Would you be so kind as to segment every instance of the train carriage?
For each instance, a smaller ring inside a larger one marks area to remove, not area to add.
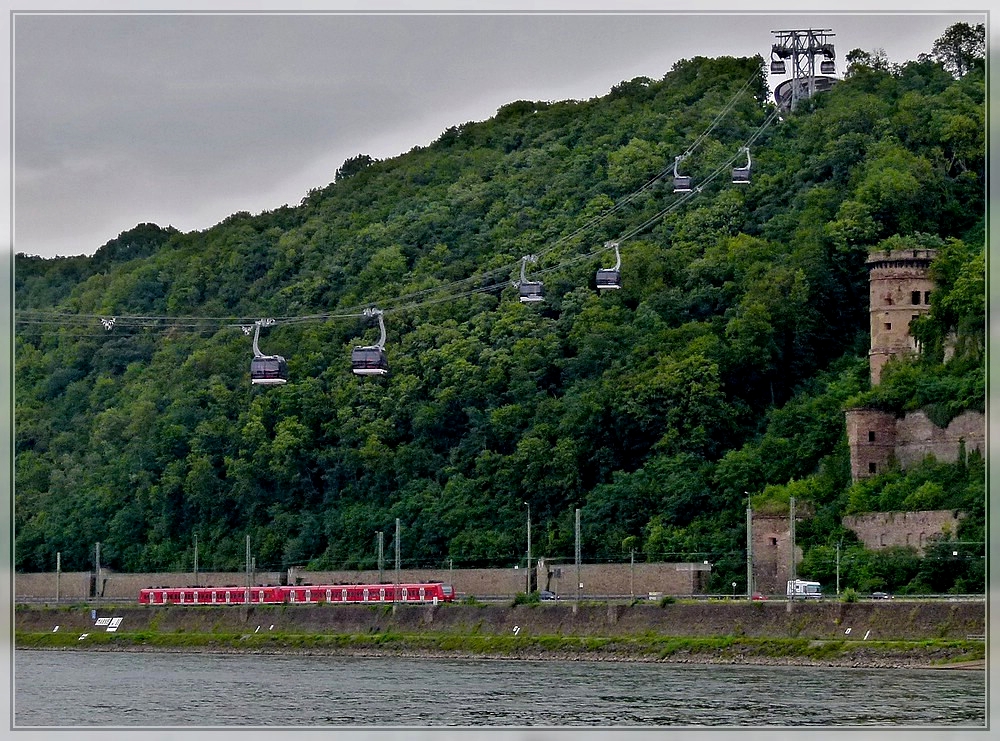
[[[311,585],[251,587],[228,586],[224,587],[177,587],[144,588],[139,593],[139,603],[153,605],[188,605],[279,604],[362,604],[376,602],[398,602],[419,604],[454,601],[454,590],[452,585],[441,582],[422,582],[399,584],[386,583],[372,584]]]

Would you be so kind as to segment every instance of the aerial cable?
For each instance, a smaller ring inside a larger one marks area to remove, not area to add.
[[[423,306],[499,290],[506,286],[506,277],[523,261],[517,260],[469,277],[390,299],[395,308],[384,308],[385,313],[416,309]],[[120,328],[137,327],[172,329],[185,327],[203,330],[245,326],[248,322],[246,318],[229,317],[125,316],[117,316],[113,325]],[[621,199],[609,210],[592,218],[576,229],[553,242],[549,247],[536,253],[536,258],[548,254],[569,241],[602,222],[626,206],[668,174],[676,160],[637,189]],[[54,323],[69,325],[108,320],[108,315],[92,314],[47,313],[30,310],[16,313],[15,322],[22,325]],[[688,192],[642,224],[615,240],[619,243],[633,237],[685,203],[700,192],[704,184],[714,179],[726,167],[722,167],[706,179],[694,190]],[[293,324],[365,317],[365,307],[359,306],[354,310],[302,316],[280,316],[273,319],[274,324]],[[731,109],[756,78],[756,74],[751,76],[716,115],[713,120],[680,157],[685,158],[695,151]],[[594,252],[565,260],[549,268],[539,269],[537,273],[548,273],[585,259],[589,259],[610,249],[606,246]],[[744,146],[749,147],[780,113],[776,108]],[[492,280],[497,281],[454,293],[454,289],[477,282]],[[429,297],[424,300],[412,301],[422,297]],[[739,153],[726,164],[731,164]]]

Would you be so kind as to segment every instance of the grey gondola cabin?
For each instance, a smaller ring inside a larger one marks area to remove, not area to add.
[[[255,322],[253,337],[253,355],[250,368],[251,384],[256,385],[278,385],[286,383],[288,379],[287,363],[283,357],[278,355],[267,355],[261,352],[258,343],[261,326],[270,326],[275,322],[271,319],[262,319]],[[245,326],[243,331],[248,332],[250,328]]]
[[[351,354],[352,373],[361,376],[387,375],[389,371],[387,356],[384,348],[386,337],[386,330],[383,318],[383,312],[375,307],[364,309],[364,315],[368,317],[376,317],[379,323],[380,335],[378,342],[374,345],[354,347]]]
[[[252,385],[278,385],[286,383],[288,379],[287,361],[281,356],[263,356],[252,358],[250,372]]]
[[[351,356],[352,372],[358,375],[386,375],[389,371],[387,356],[385,350],[377,346],[360,346],[353,348]]]

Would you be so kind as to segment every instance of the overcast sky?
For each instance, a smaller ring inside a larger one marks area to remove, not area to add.
[[[44,256],[88,254],[142,221],[189,231],[208,228],[236,211],[258,212],[299,203],[309,190],[329,184],[342,161],[361,152],[382,160],[431,143],[449,126],[490,118],[501,105],[519,99],[551,101],[602,96],[619,82],[639,76],[661,79],[678,60],[698,56],[769,56],[773,29],[832,29],[840,74],[847,51],[884,49],[891,62],[903,62],[930,51],[935,40],[954,22],[982,23],[986,15],[897,12],[890,14],[700,14],[694,13],[416,14],[81,14],[15,12],[13,25],[14,250]]]

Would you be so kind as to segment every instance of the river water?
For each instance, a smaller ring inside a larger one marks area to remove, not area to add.
[[[638,663],[621,662],[347,657],[184,653],[144,653],[16,650],[14,660],[14,727],[293,727],[419,727],[438,726],[511,727],[751,727],[772,726],[985,728],[986,719],[986,672],[969,670],[862,669]]]

